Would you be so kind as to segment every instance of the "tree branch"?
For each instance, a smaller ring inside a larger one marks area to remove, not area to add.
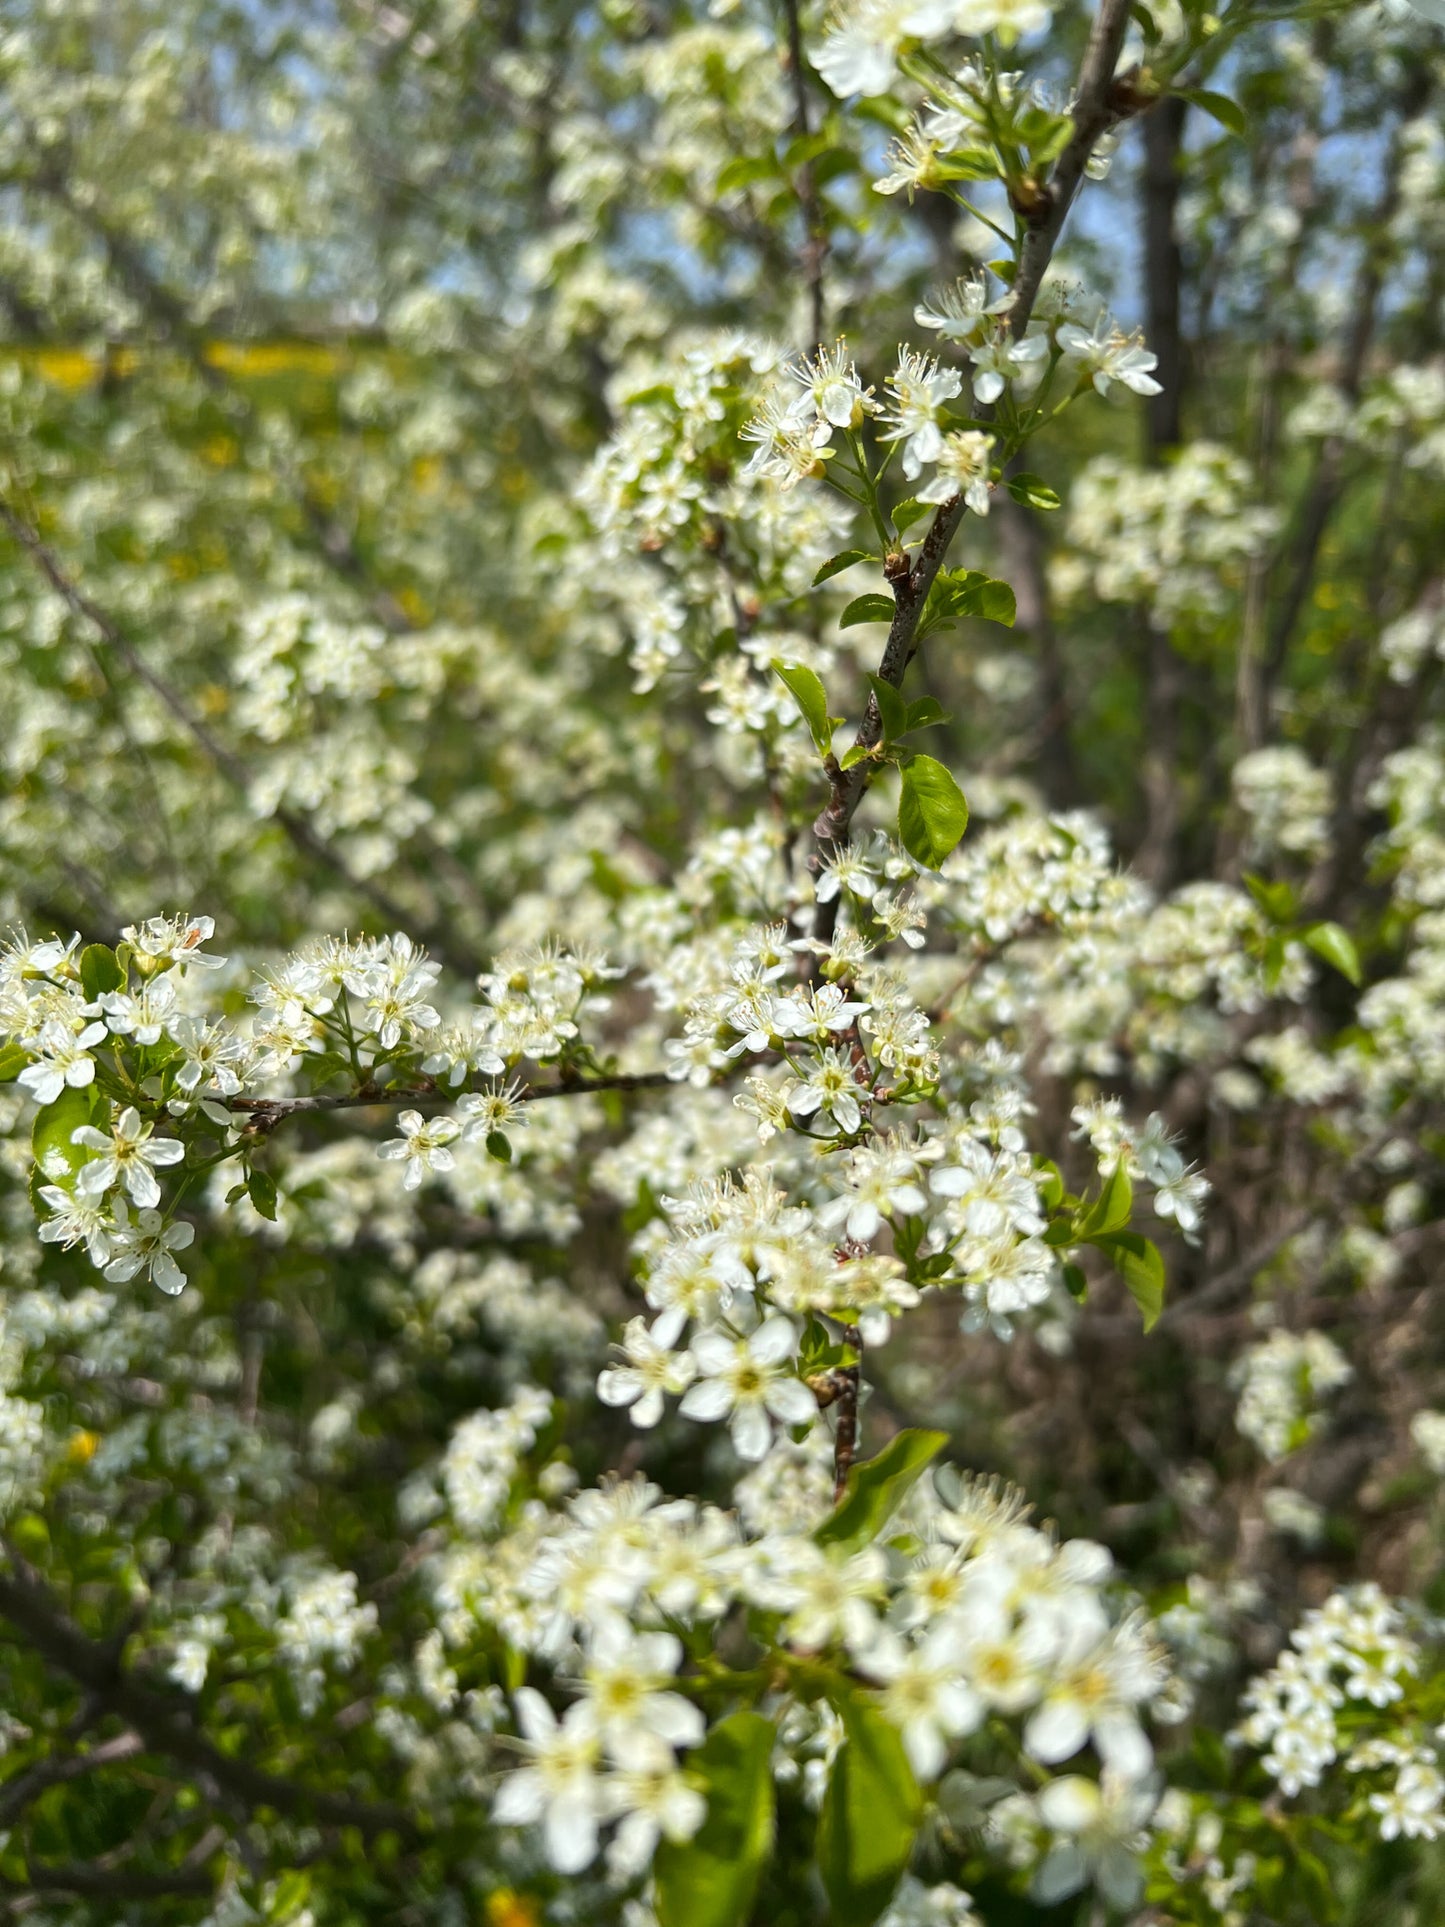
[[[135,679],[150,690],[185,731],[190,734],[226,781],[244,797],[250,790],[250,774],[243,759],[221,742],[175,690],[151,669],[117,621],[89,597],[65,571],[57,557],[29,523],[1,496],[0,523],[23,549],[72,613],[90,625]],[[283,806],[272,815],[299,853],[331,871],[360,896],[366,898],[395,928],[416,927],[436,954],[457,969],[471,976],[478,967],[477,960],[457,952],[445,935],[425,925],[372,880],[360,877],[333,843],[318,833],[305,817]]]
[[[0,1573],[0,1612],[46,1662],[85,1688],[106,1711],[119,1717],[143,1739],[148,1750],[166,1755],[210,1780],[246,1808],[267,1807],[289,1816],[309,1816],[321,1823],[395,1832],[413,1840],[420,1834],[415,1817],[405,1809],[388,1803],[372,1803],[317,1789],[258,1768],[247,1760],[223,1752],[197,1728],[187,1708],[130,1678],[122,1669],[113,1643],[91,1639],[66,1614],[39,1575],[12,1547],[7,1549],[13,1576]]]
[[[65,1783],[132,1757],[146,1749],[139,1733],[128,1731],[78,1754],[50,1757],[0,1785],[0,1828],[6,1827],[32,1802],[53,1786]]]
[[[1043,191],[1021,253],[1007,325],[1015,340],[1023,336],[1064,223],[1097,142],[1110,127],[1148,103],[1115,85],[1114,74],[1129,19],[1129,0],[1100,0],[1080,71],[1073,114],[1074,132]],[[917,629],[927,598],[966,510],[961,495],[941,504],[911,565],[901,557],[890,574],[896,606],[877,675],[898,688],[913,656]],[[866,760],[845,771],[830,761],[831,796],[813,824],[815,866],[845,836],[869,782],[870,766]],[[875,695],[870,694],[855,744],[872,750],[882,738],[882,724]],[[817,907],[815,934],[827,941],[836,923],[839,897]]]
[[[252,1115],[257,1130],[268,1131],[293,1115],[433,1102],[454,1103],[463,1092],[450,1091],[430,1080],[423,1084],[402,1089],[378,1089],[364,1086],[355,1092],[275,1099],[238,1097],[216,1100],[233,1112]],[[594,1078],[562,1080],[543,1086],[523,1086],[511,1100],[520,1104],[555,1098],[611,1091],[625,1092],[666,1087],[671,1081],[666,1072],[616,1073]]]
[[[828,249],[828,237],[811,162],[805,159],[794,171],[794,185],[806,232],[800,256],[809,308],[813,351],[820,352],[825,344],[826,321],[824,273]],[[794,139],[806,139],[810,132],[805,56],[798,0],[783,0],[788,42],[788,66],[793,95],[793,116],[791,128]]]
[[[1420,113],[1432,92],[1433,74],[1429,64],[1421,61],[1411,72],[1399,102],[1399,117],[1391,139],[1381,191],[1366,220],[1364,250],[1355,279],[1349,328],[1336,384],[1349,404],[1359,401],[1368,355],[1374,340],[1391,244],[1391,230],[1399,202],[1404,127]],[[1295,565],[1269,637],[1258,693],[1248,692],[1245,706],[1262,731],[1270,695],[1282,672],[1287,651],[1307,598],[1326,529],[1343,490],[1344,439],[1334,434],[1322,446],[1294,540]]]

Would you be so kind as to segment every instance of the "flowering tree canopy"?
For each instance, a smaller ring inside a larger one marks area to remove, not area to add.
[[[1445,1902],[1445,1328],[1431,1295],[1445,1212],[1445,25],[1397,0],[600,0],[15,1],[0,24],[0,752],[0,1916],[40,1926],[1039,1927],[1356,1927],[1435,1920]]]

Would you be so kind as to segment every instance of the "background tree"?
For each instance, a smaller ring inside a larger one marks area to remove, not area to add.
[[[1441,695],[1445,432],[1442,30],[1404,7],[855,0],[840,13],[784,4],[190,5],[15,5],[0,40],[0,553],[0,914],[15,932],[0,964],[0,1906],[31,1922],[925,1923],[1429,1921],[1439,1905],[1441,1330],[1430,1292],[1442,1218]]]

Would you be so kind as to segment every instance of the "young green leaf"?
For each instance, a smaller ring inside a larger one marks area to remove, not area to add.
[[[893,598],[879,592],[861,595],[848,604],[840,619],[840,627],[844,629],[867,622],[891,622],[896,608]]]
[[[1117,1231],[1128,1224],[1132,1209],[1132,1185],[1122,1154],[1102,1187],[1101,1196],[1091,1205],[1076,1227],[1076,1238],[1081,1239],[1095,1239]]]
[[[274,1179],[264,1171],[253,1169],[247,1174],[246,1189],[252,1204],[259,1214],[268,1221],[275,1222],[277,1215],[278,1193]]]
[[[1037,475],[1023,471],[1007,479],[1006,486],[1013,499],[1023,505],[1046,511],[1058,509],[1061,505],[1061,497]]]
[[[93,1085],[82,1088],[66,1087],[54,1101],[41,1109],[35,1118],[32,1130],[32,1149],[39,1181],[66,1184],[94,1153],[72,1142],[72,1133],[82,1126],[99,1123],[109,1107]]]
[[[1236,137],[1244,139],[1247,132],[1247,120],[1243,109],[1229,97],[1214,91],[1202,89],[1179,90],[1180,96],[1209,115]]]
[[[30,1053],[18,1043],[10,1043],[0,1048],[0,1084],[14,1081],[30,1061]]]
[[[896,687],[877,676],[870,674],[868,678],[878,709],[886,741],[895,741],[903,735],[908,727],[907,708],[901,695]]]
[[[891,517],[895,530],[901,535],[912,525],[930,513],[930,505],[921,502],[914,498],[905,498],[896,505],[892,512]]]
[[[686,1762],[689,1773],[701,1786],[707,1798],[707,1815],[699,1832],[688,1842],[662,1841],[655,1856],[656,1910],[660,1927],[743,1927],[749,1916],[762,1867],[771,1849],[774,1825],[774,1796],[771,1761],[775,1732],[773,1723],[754,1713],[740,1710],[721,1721]]]
[[[1346,978],[1352,985],[1359,987],[1362,981],[1362,972],[1357,950],[1349,934],[1337,923],[1325,921],[1313,924],[1302,931],[1304,941],[1312,951]]]
[[[486,1148],[489,1156],[500,1162],[511,1163],[513,1153],[511,1143],[506,1134],[498,1130],[493,1130],[486,1134]]]
[[[948,1440],[944,1432],[908,1429],[900,1432],[872,1459],[853,1465],[843,1496],[834,1511],[817,1528],[813,1536],[820,1545],[835,1545],[851,1553],[873,1541],[921,1474]]]
[[[976,609],[972,611],[982,618],[1006,626],[1013,627],[1016,620],[1016,599],[1014,590],[1008,583],[995,579],[986,579],[978,592]]]
[[[1298,906],[1297,891],[1286,881],[1269,881],[1253,873],[1244,873],[1243,880],[1252,898],[1272,921],[1284,922],[1292,918]]]
[[[1143,1314],[1143,1329],[1147,1332],[1153,1328],[1162,1311],[1166,1278],[1162,1256],[1152,1241],[1135,1232],[1121,1231],[1092,1240],[1107,1255]]]
[[[725,164],[716,178],[715,191],[720,197],[766,180],[779,178],[779,164],[772,154],[752,156],[736,156]]]
[[[839,1693],[835,1702],[843,1724],[845,1738],[836,1755],[820,1813],[817,1840],[818,1867],[831,1905],[830,1918],[835,1927],[870,1927],[887,1906],[909,1862],[922,1814],[922,1799],[898,1731],[862,1693]]]
[[[80,960],[81,982],[87,999],[93,1001],[106,992],[118,990],[124,985],[124,974],[113,951],[103,944],[90,944],[82,950]]]
[[[802,664],[774,659],[771,666],[790,691],[806,723],[820,755],[826,756],[831,751],[832,725],[827,710],[827,700],[823,683],[815,671]]]
[[[847,549],[834,555],[822,564],[813,578],[813,586],[818,586],[857,563],[864,561],[876,561],[880,559],[877,555],[860,549]]]
[[[968,824],[968,808],[964,795],[950,772],[935,759],[919,754],[903,768],[898,815],[899,836],[907,851],[924,867],[937,870],[956,847]]]
[[[933,696],[923,696],[908,705],[906,719],[906,732],[911,732],[948,722],[951,718]]]
[[[839,760],[840,768],[845,771],[874,756],[874,750],[867,745],[855,743],[848,748]]]

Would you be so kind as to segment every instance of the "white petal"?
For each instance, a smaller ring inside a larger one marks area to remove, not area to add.
[[[719,1377],[696,1381],[683,1396],[679,1409],[684,1416],[705,1421],[714,1421],[723,1418],[731,1408],[733,1400],[730,1388]]]
[[[492,1819],[498,1825],[520,1825],[531,1824],[540,1818],[545,1808],[545,1788],[543,1778],[535,1769],[523,1768],[505,1777],[499,1786],[492,1809]]]
[[[565,1795],[554,1800],[548,1810],[544,1826],[544,1835],[549,1858],[554,1868],[561,1873],[581,1872],[596,1856],[598,1841],[598,1826],[596,1810],[591,1800],[577,1795]]]
[[[1024,1743],[1027,1750],[1035,1759],[1051,1764],[1067,1759],[1082,1747],[1088,1735],[1088,1722],[1080,1704],[1071,1698],[1059,1697],[1040,1706],[1030,1719],[1024,1733]]]
[[[661,1388],[653,1387],[642,1396],[633,1406],[631,1412],[632,1423],[640,1429],[651,1429],[660,1421],[664,1410],[664,1397]]]
[[[797,1339],[796,1328],[784,1314],[776,1313],[765,1320],[748,1341],[748,1353],[758,1364],[774,1364],[792,1356],[796,1349]]]
[[[541,1693],[534,1688],[524,1686],[515,1691],[514,1700],[518,1721],[526,1738],[535,1745],[541,1745],[552,1739],[557,1730],[557,1721],[550,1706]]]
[[[818,1409],[815,1396],[806,1384],[795,1378],[779,1378],[769,1385],[764,1395],[764,1401],[768,1410],[783,1423],[790,1425],[810,1425],[816,1417]]]
[[[752,1462],[762,1459],[766,1455],[771,1439],[771,1428],[764,1410],[758,1404],[749,1404],[739,1409],[734,1418],[731,1429],[733,1444],[740,1458]]]
[[[598,1396],[604,1404],[613,1407],[624,1407],[636,1401],[643,1392],[643,1380],[637,1371],[629,1367],[605,1368],[599,1375],[597,1383]]]

